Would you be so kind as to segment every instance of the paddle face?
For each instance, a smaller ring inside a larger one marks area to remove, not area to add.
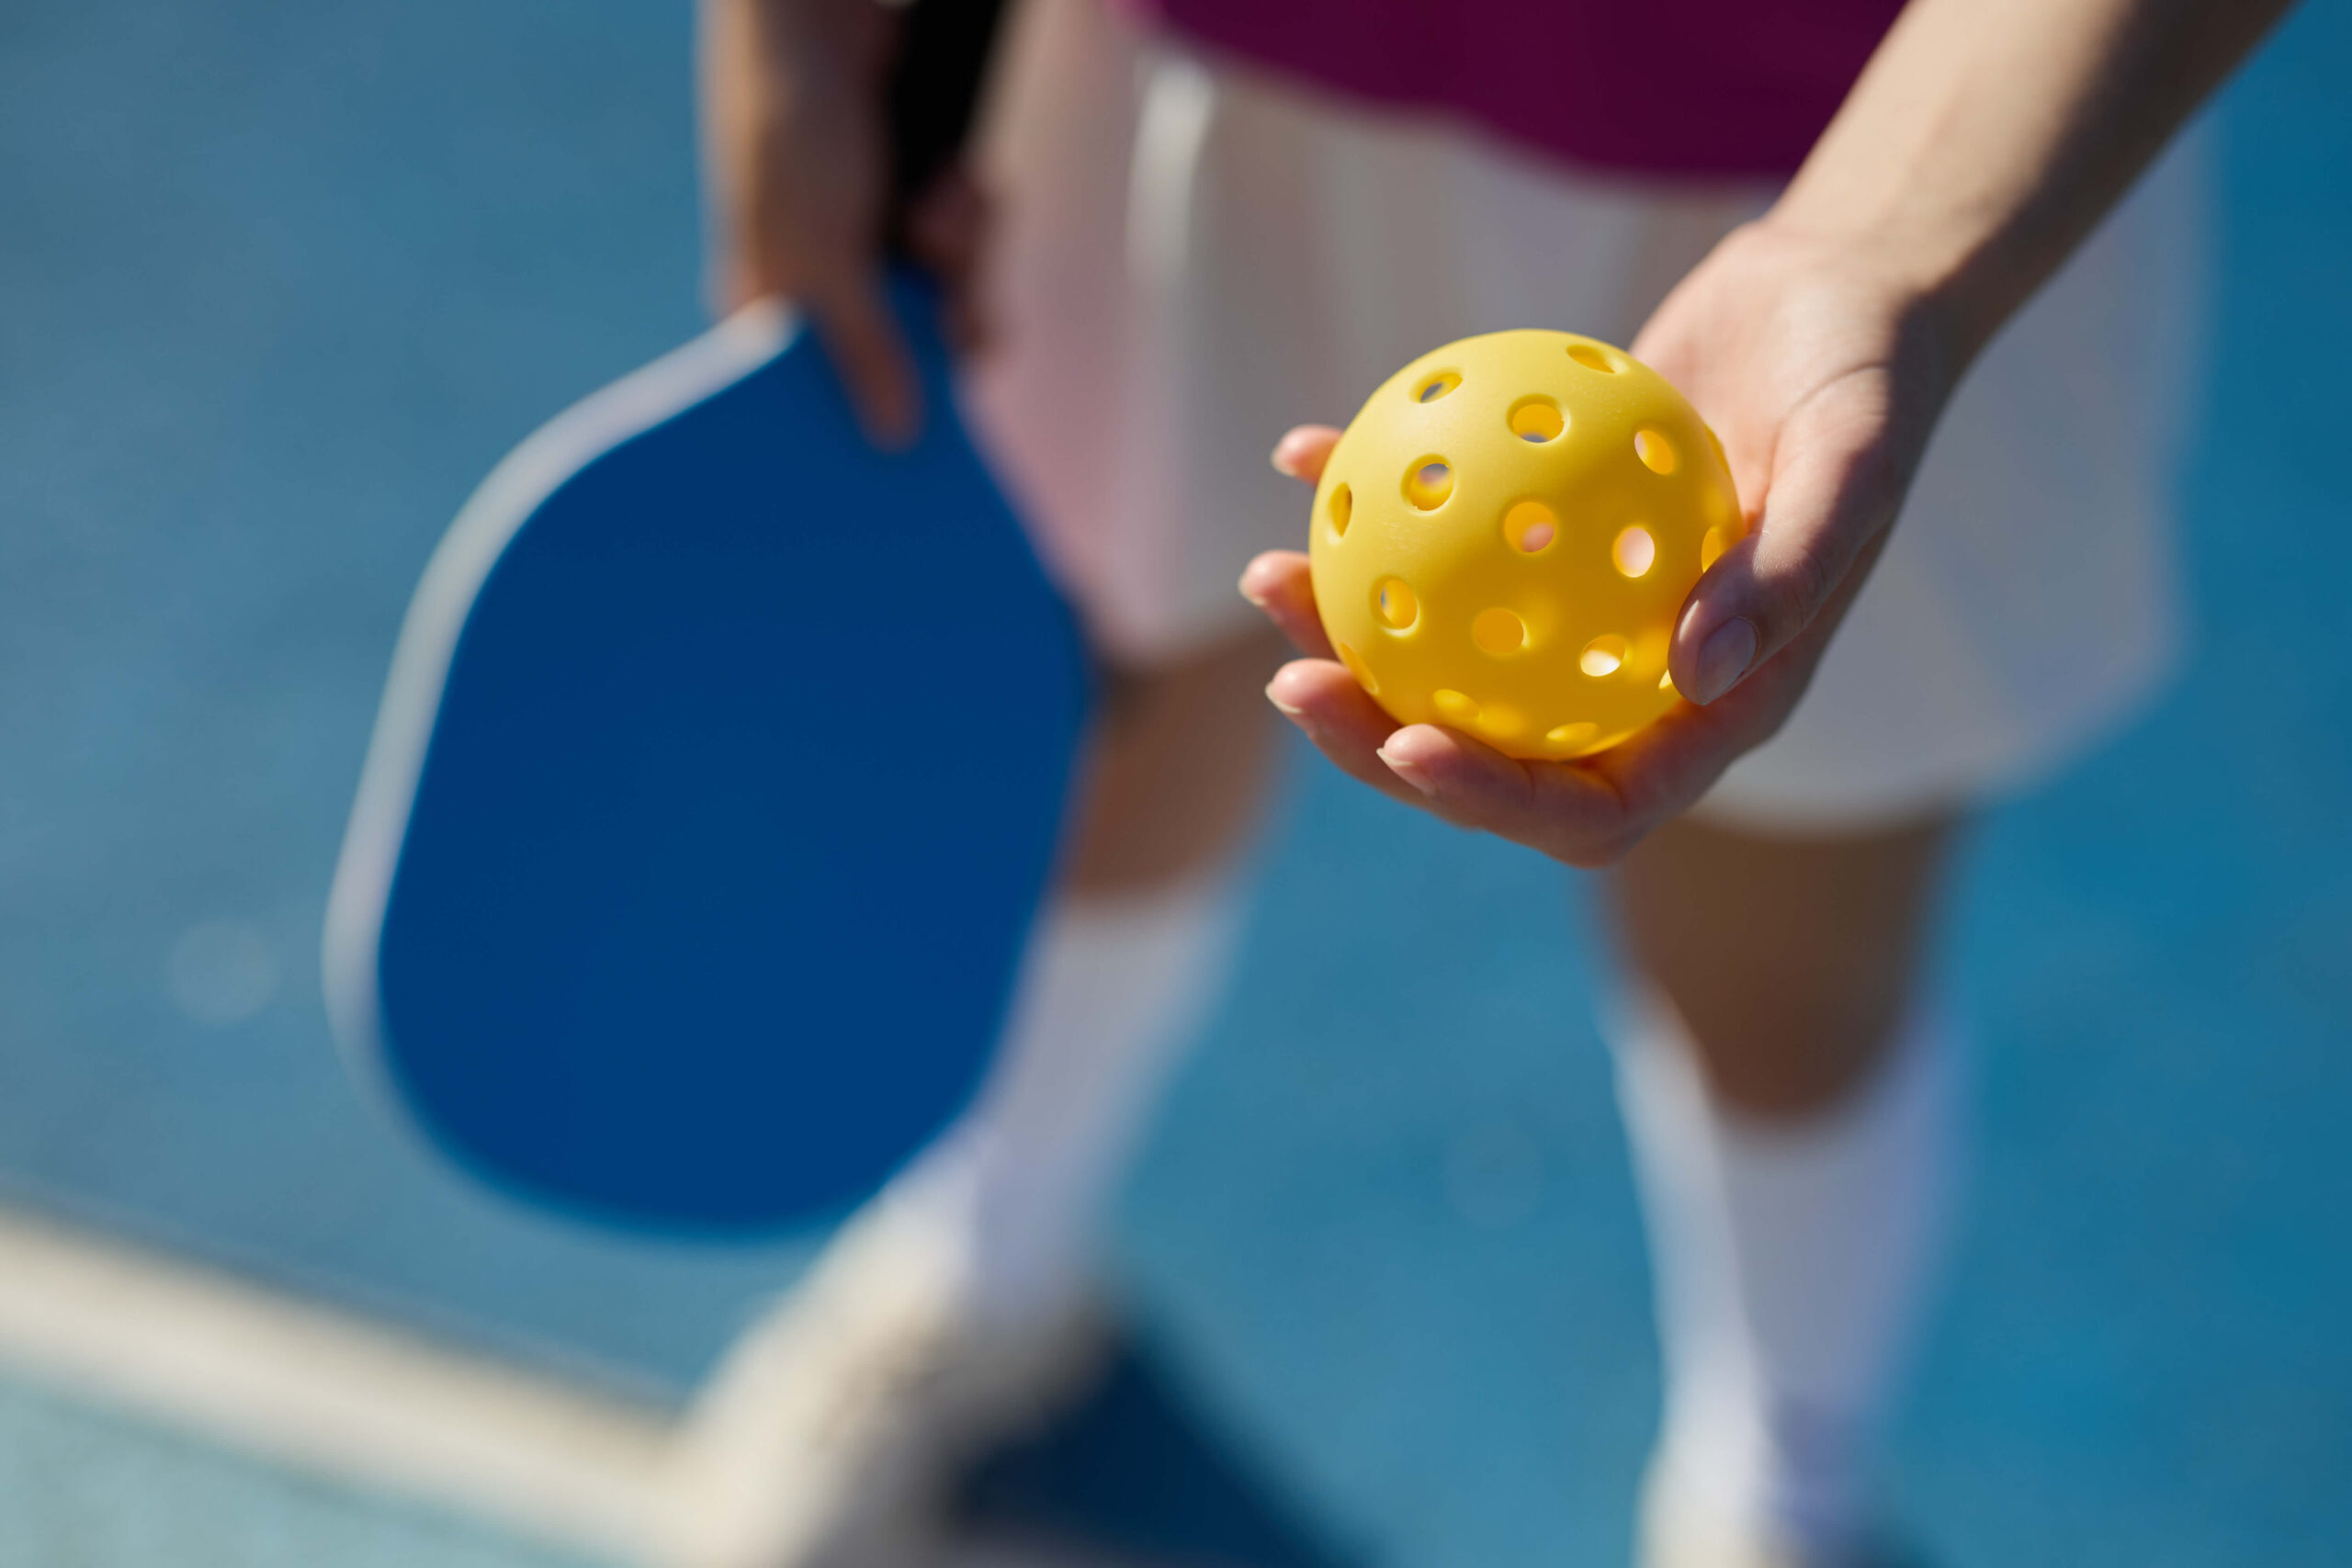
[[[924,371],[927,422],[914,451],[885,457],[861,437],[820,349],[779,313],[747,313],[572,411],[526,442],[469,502],[429,569],[403,634],[331,904],[326,966],[338,1032],[438,1145],[481,1175],[531,1198],[625,1223],[680,1230],[757,1230],[821,1217],[867,1195],[967,1104],[991,1053],[1029,922],[1052,863],[1087,694],[1076,628],[956,420],[926,299],[901,284],[898,300]]]

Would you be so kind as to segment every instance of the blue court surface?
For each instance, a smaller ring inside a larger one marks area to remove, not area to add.
[[[0,27],[0,1196],[523,1358],[676,1395],[808,1252],[617,1240],[488,1199],[403,1141],[347,1080],[327,1041],[315,971],[322,901],[400,612],[439,530],[494,457],[547,415],[701,325],[685,5],[21,0]],[[1951,976],[1981,1027],[1973,1206],[1897,1444],[1896,1494],[1940,1561],[1963,1564],[2324,1564],[2352,1549],[2352,662],[2343,651],[2352,525],[2342,462],[2352,406],[2352,4],[2314,0],[2265,52],[2220,108],[2221,214],[2211,392],[2181,470],[2198,632],[2192,661],[2159,707],[2044,794],[1996,813],[1975,840],[1948,946]],[[1119,1253],[1159,1346],[1240,1456],[1371,1562],[1504,1568],[1620,1564],[1657,1392],[1639,1235],[1590,1005],[1592,923],[1582,887],[1526,853],[1453,834],[1303,765],[1276,829],[1240,984],[1176,1094],[1123,1211]],[[555,1559],[0,1382],[0,1561],[517,1565]]]
[[[518,1545],[428,1510],[312,1483],[240,1458],[179,1434],[158,1432],[113,1414],[94,1411],[44,1393],[0,1386],[0,1561],[30,1568],[106,1568],[140,1563],[187,1568],[592,1568],[567,1556]]]

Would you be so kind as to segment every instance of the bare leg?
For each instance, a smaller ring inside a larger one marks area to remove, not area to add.
[[[1082,781],[1075,842],[1065,889],[1080,897],[1117,896],[1159,886],[1219,863],[1232,852],[1254,825],[1272,768],[1278,724],[1263,695],[1264,684],[1285,657],[1279,637],[1270,631],[1246,635],[1176,663],[1114,677],[1103,720]]]
[[[1873,1475],[1877,1425],[1940,1250],[1953,1156],[1954,1105],[1948,1020],[1915,998],[1952,825],[1938,821],[1842,840],[1770,840],[1686,823],[1656,836],[1611,882],[1627,960],[1649,984],[1617,1023],[1620,1091],[1650,1231],[1668,1398],[1644,1514],[1646,1562],[1874,1562]]]
[[[1683,820],[1648,839],[1611,879],[1611,893],[1627,960],[1671,1001],[1688,1027],[1718,1098],[1753,1118],[1801,1119],[1832,1105],[1864,1078],[1895,1037],[1917,980],[1954,823],[1939,818],[1860,837],[1835,839],[1763,839]]]
[[[1270,633],[1116,682],[1081,780],[1070,863],[1033,937],[1022,997],[981,1102],[836,1240],[802,1284],[739,1341],[704,1391],[680,1451],[677,1532],[663,1561],[681,1568],[793,1568],[930,1560],[929,1529],[957,1468],[1003,1434],[1023,1428],[1085,1382],[1100,1352],[1089,1308],[1093,1225],[1163,1077],[1221,979],[1233,924],[1227,867],[1252,829],[1272,756],[1273,716],[1261,692],[1281,655]]]

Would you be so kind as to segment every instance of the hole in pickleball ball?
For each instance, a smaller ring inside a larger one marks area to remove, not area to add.
[[[1702,572],[1710,568],[1722,554],[1724,547],[1724,535],[1720,529],[1709,528],[1702,536],[1700,547],[1700,563]]]
[[[1424,404],[1433,402],[1445,396],[1461,384],[1460,374],[1451,371],[1443,371],[1426,378],[1419,386],[1414,394],[1416,401]]]
[[[1335,488],[1329,501],[1329,515],[1334,539],[1344,536],[1351,516],[1351,492],[1348,484],[1342,483]]]
[[[1547,731],[1544,739],[1548,748],[1563,751],[1574,750],[1588,745],[1598,733],[1598,726],[1590,722],[1578,721],[1561,725]]]
[[[1448,722],[1460,726],[1474,723],[1479,716],[1479,705],[1462,693],[1449,689],[1439,689],[1433,694],[1432,700],[1434,705]]]
[[[1671,475],[1677,467],[1677,455],[1671,444],[1664,434],[1653,429],[1645,428],[1637,432],[1634,437],[1635,452],[1645,465],[1658,475]]]
[[[1375,586],[1375,608],[1382,621],[1391,629],[1401,632],[1409,629],[1417,622],[1419,611],[1418,600],[1409,586],[1400,579],[1387,577]]]
[[[1657,551],[1654,537],[1641,526],[1631,526],[1621,532],[1612,545],[1611,557],[1617,570],[1627,578],[1638,578],[1645,574],[1655,562]]]
[[[1380,685],[1358,653],[1345,643],[1334,645],[1343,664],[1364,690],[1369,694],[1377,696]]]
[[[1515,550],[1531,555],[1539,553],[1551,545],[1557,536],[1556,517],[1551,509],[1543,502],[1530,500],[1519,502],[1507,510],[1503,521],[1503,528],[1507,541]]]
[[[1521,400],[1512,407],[1508,417],[1509,427],[1522,439],[1531,443],[1544,443],[1557,438],[1566,427],[1566,416],[1559,405],[1549,397],[1536,396]]]
[[[1404,496],[1412,506],[1421,511],[1431,511],[1442,505],[1453,489],[1453,472],[1449,463],[1441,457],[1430,456],[1421,458],[1408,470],[1402,489]]]
[[[1589,344],[1577,343],[1570,345],[1566,351],[1570,358],[1587,368],[1605,374],[1615,374],[1618,368],[1600,349]]]
[[[1508,608],[1494,607],[1482,612],[1474,619],[1471,629],[1474,641],[1483,651],[1497,657],[1510,656],[1523,650],[1527,643],[1526,628],[1521,619]]]
[[[1606,677],[1616,673],[1623,666],[1628,652],[1629,645],[1623,637],[1611,633],[1593,639],[1579,656],[1579,669],[1588,676],[1597,678]]]

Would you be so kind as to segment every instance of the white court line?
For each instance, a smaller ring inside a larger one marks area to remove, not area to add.
[[[671,1422],[661,1410],[461,1350],[158,1252],[0,1207],[0,1362],[38,1382],[205,1436],[301,1471],[453,1508],[555,1544],[624,1562],[643,1561],[661,1521]]]
[[[522,1535],[624,1564],[653,1561],[665,1530],[675,1423],[666,1410],[444,1344],[164,1252],[0,1205],[0,1367],[57,1390],[222,1443],[293,1470],[457,1511]],[[1122,1568],[1110,1557],[1044,1541],[950,1542],[936,1561],[910,1568]]]

